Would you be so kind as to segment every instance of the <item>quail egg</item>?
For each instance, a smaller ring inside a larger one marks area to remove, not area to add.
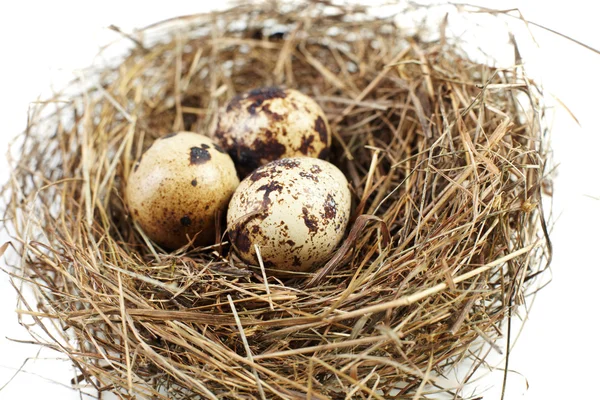
[[[305,156],[326,159],[331,143],[331,131],[323,110],[313,99],[296,90],[273,87],[265,87],[249,91],[235,97],[219,111],[212,129],[213,137],[232,157],[238,169],[240,176],[244,177],[258,167],[279,158]]]
[[[217,216],[225,213],[229,201],[239,182],[233,162],[226,152],[209,138],[199,134],[188,132],[180,132],[166,135],[156,140],[135,165],[128,179],[126,194],[129,209],[131,214],[148,237],[164,248],[175,249],[187,244],[195,237],[194,245],[206,245],[215,242],[215,226]]]
[[[257,265],[257,258],[254,244],[258,245],[265,267],[274,269],[277,273],[308,271],[325,262],[331,255],[343,237],[350,216],[351,196],[347,180],[341,171],[331,163],[315,158],[300,157],[279,159],[259,168],[243,180],[231,199],[227,215],[227,226],[232,245],[240,258],[250,264]]]

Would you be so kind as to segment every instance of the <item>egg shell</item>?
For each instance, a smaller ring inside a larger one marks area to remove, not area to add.
[[[227,217],[227,224],[230,238],[238,256],[248,264],[258,265],[254,245],[258,244],[265,267],[284,272],[307,271],[325,262],[331,255],[343,237],[350,216],[351,196],[346,178],[338,168],[326,161],[313,158],[287,158],[274,161],[259,168],[243,180],[230,201]]]
[[[241,176],[245,176],[261,165],[280,158],[302,156],[315,157],[323,159],[327,158],[331,142],[331,131],[323,110],[312,98],[296,90],[273,87],[266,87],[250,91],[235,97],[219,111],[212,129],[212,134],[215,139],[232,157]]]
[[[215,219],[218,214],[224,215],[229,201],[239,182],[233,162],[220,146],[207,137],[199,134],[188,132],[180,132],[167,135],[156,140],[135,165],[128,179],[126,194],[130,213],[149,238],[164,248],[175,249],[185,245],[197,234],[195,245],[207,245],[215,242]]]

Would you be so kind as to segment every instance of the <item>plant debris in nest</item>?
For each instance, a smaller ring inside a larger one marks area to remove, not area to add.
[[[503,333],[503,323],[524,299],[535,277],[545,270],[550,251],[540,204],[545,178],[545,134],[539,90],[524,76],[520,67],[501,69],[471,61],[456,43],[444,37],[430,43],[403,34],[391,18],[372,18],[361,7],[337,6],[315,1],[295,8],[271,3],[239,7],[220,13],[191,16],[158,24],[123,40],[134,45],[116,65],[92,69],[65,94],[35,105],[5,194],[5,222],[13,237],[12,246],[19,256],[13,277],[25,280],[35,293],[35,303],[21,290],[20,315],[33,317],[32,332],[37,342],[66,354],[81,372],[76,380],[124,398],[185,399],[195,396],[212,399],[273,398],[293,399],[412,398],[433,394],[461,399],[461,389]],[[224,233],[222,242],[207,248],[187,248],[171,253],[154,246],[133,223],[124,198],[126,181],[136,161],[155,138],[184,129],[206,134],[217,108],[238,93],[263,85],[295,88],[312,96],[325,110],[335,136],[330,160],[348,176],[354,198],[353,217],[344,243],[325,267],[282,280],[234,258]],[[469,372],[456,386],[448,385],[443,374],[457,362],[470,363]]]

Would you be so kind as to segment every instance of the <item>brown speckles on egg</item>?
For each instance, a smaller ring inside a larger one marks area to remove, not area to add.
[[[252,90],[246,95],[245,100],[252,102],[247,106],[248,112],[252,115],[256,114],[257,108],[261,106],[265,101],[278,98],[284,98],[288,95],[280,88],[276,87],[265,87]],[[272,114],[272,113],[266,104],[269,113]]]
[[[303,207],[302,210],[302,217],[304,221],[304,223],[308,229],[310,233],[316,233],[318,230],[318,222],[317,218],[308,211],[307,207]]]
[[[239,230],[238,224],[244,226],[251,244],[248,251],[243,251],[236,245],[236,251],[243,261],[256,265],[257,261],[253,244],[259,245],[264,263],[271,262],[275,268],[284,271],[306,271],[320,264],[330,256],[343,236],[345,230],[338,227],[346,226],[350,209],[350,194],[345,177],[337,168],[328,162],[311,158],[286,158],[274,161],[258,169],[241,183],[231,200],[227,216],[228,229]]]
[[[270,193],[275,191],[280,193],[283,187],[279,182],[273,181],[271,181],[261,186],[257,189],[255,190],[260,191],[264,191],[263,200],[263,206],[267,206],[271,201],[269,197]]]
[[[299,151],[303,154],[307,155],[312,148],[312,143],[315,139],[314,136],[303,136],[302,139],[301,145]]]
[[[286,91],[279,87],[263,87],[261,88],[253,89],[248,92],[247,97],[254,102],[260,102],[260,104],[266,100],[278,98],[284,98],[287,96]]]
[[[190,165],[196,165],[205,163],[211,159],[211,155],[207,148],[194,146],[190,148],[189,157]]]
[[[276,159],[303,155],[315,158],[331,145],[330,130],[321,107],[309,97],[295,90],[272,87],[253,90],[235,97],[224,107],[219,112],[212,129],[212,134],[235,161],[240,175],[246,176],[259,166]]]
[[[256,170],[250,175],[249,179],[253,181],[254,182],[258,181],[258,180],[270,175],[270,173],[269,171],[261,170]]]
[[[194,179],[191,181],[191,185],[195,187],[196,187],[198,183],[197,180],[198,179]]]
[[[330,220],[335,218],[337,213],[337,204],[332,195],[328,194],[325,202],[323,208],[324,208],[324,212],[322,215],[323,218],[328,219]]]
[[[282,159],[273,161],[272,165],[276,167],[281,167],[289,170],[290,169],[294,169],[299,167],[301,163],[297,159],[285,158],[286,159]]]
[[[308,173],[303,171],[299,173],[300,176],[311,180],[314,182],[319,182],[319,181],[318,177],[314,174],[312,173]]]
[[[259,159],[265,158],[274,159],[280,158],[286,151],[286,147],[275,138],[272,135],[271,131],[266,131],[265,136],[266,136],[265,140],[261,140],[257,139],[252,143],[252,149],[260,156]]]
[[[261,111],[267,115],[274,121],[282,121],[285,117],[284,115],[271,111],[269,104],[264,104],[262,107]],[[286,134],[285,129],[281,134],[285,136]]]

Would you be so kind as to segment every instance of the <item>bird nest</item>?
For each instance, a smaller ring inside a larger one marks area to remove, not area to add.
[[[540,203],[545,185],[546,144],[540,90],[525,77],[520,66],[502,69],[471,59],[458,40],[441,33],[434,41],[404,34],[391,17],[373,17],[361,6],[337,6],[316,0],[296,6],[269,3],[240,6],[224,12],[190,16],[162,22],[122,38],[127,53],[86,72],[64,92],[31,108],[26,133],[21,136],[10,182],[5,189],[5,222],[17,255],[13,276],[23,279],[34,294],[20,288],[21,314],[34,318],[30,328],[37,342],[67,355],[81,374],[73,381],[126,398],[190,399],[282,398],[286,399],[413,398],[434,393],[460,399],[461,389],[499,338],[505,338],[505,324],[546,266],[550,251]],[[223,240],[211,246],[167,252],[149,241],[133,222],[125,201],[126,183],[135,162],[157,137],[180,130],[207,133],[217,109],[237,93],[263,86],[280,86],[298,89],[314,98],[326,112],[334,138],[329,160],[345,172],[353,195],[352,217],[345,238],[330,260],[317,270],[282,279],[258,266],[246,265],[234,256],[222,223],[218,229]],[[469,373],[454,386],[442,378],[456,364],[468,363]]]

